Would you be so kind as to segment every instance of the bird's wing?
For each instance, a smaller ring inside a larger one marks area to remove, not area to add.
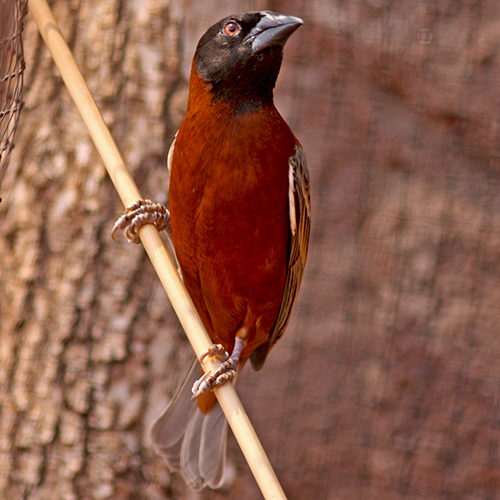
[[[173,157],[173,151],[174,151],[177,134],[178,132],[175,135],[174,139],[169,149],[167,157],[167,161],[168,173],[171,174],[172,165]]]
[[[288,266],[284,293],[276,321],[269,334],[269,340],[255,349],[251,356],[251,361],[254,369],[259,370],[263,365],[270,350],[283,334],[289,321],[294,304],[297,297],[307,257],[310,229],[310,217],[311,211],[309,191],[309,176],[305,154],[301,146],[296,145],[294,154],[289,160],[289,204],[290,226],[290,238]]]

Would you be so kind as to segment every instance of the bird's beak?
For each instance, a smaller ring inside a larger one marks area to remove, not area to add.
[[[250,32],[247,36],[245,41],[251,44],[253,53],[259,52],[269,47],[276,45],[284,45],[291,34],[304,23],[301,19],[293,16],[278,14],[266,11],[262,12],[263,16],[254,28]]]

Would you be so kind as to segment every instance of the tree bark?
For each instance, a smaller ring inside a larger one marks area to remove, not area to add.
[[[27,62],[24,110],[14,155],[3,185],[4,202],[0,207],[2,234],[0,241],[0,304],[2,407],[0,417],[0,496],[4,498],[60,499],[107,498],[165,498],[171,478],[148,445],[147,430],[152,419],[160,410],[190,354],[175,316],[141,247],[110,239],[113,221],[122,213],[122,206],[32,20],[27,16],[24,38]],[[168,181],[165,163],[166,151],[182,116],[187,84],[180,73],[183,2],[110,2],[53,2],[54,12],[106,120],[143,192],[158,201],[167,201]]]

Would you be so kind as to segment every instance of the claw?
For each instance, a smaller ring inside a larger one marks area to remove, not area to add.
[[[192,401],[204,393],[212,390],[219,385],[235,377],[236,375],[236,367],[237,363],[231,358],[222,345],[217,344],[211,346],[207,352],[201,357],[200,362],[201,362],[208,356],[217,358],[221,363],[215,371],[204,373],[201,378],[194,383],[192,390]]]
[[[204,393],[212,390],[216,387],[236,377],[236,363],[230,357],[229,360],[221,364],[215,372],[210,372],[203,374],[201,378],[193,384],[191,400],[195,400],[199,396]]]
[[[158,231],[164,230],[171,234],[170,216],[166,207],[161,204],[155,204],[150,200],[138,200],[125,209],[125,213],[116,221],[112,231],[112,237],[115,241],[116,233],[120,230],[124,230],[124,235],[129,242],[140,243],[138,232],[140,228],[147,224],[153,224],[157,227]]]
[[[192,388],[192,401],[204,393],[212,390],[216,387],[236,377],[237,371],[237,367],[239,356],[246,342],[240,338],[236,338],[235,348],[231,357],[221,344],[212,345],[206,353],[204,353],[200,360],[201,363],[207,356],[218,358],[221,363],[217,369],[203,374],[201,378],[195,382]]]
[[[229,359],[229,355],[222,345],[220,344],[214,344],[201,356],[200,363],[202,363],[207,356],[211,357],[215,357],[220,360],[218,361],[224,362],[228,360]]]

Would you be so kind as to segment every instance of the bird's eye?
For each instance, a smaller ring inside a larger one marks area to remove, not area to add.
[[[229,21],[224,27],[224,33],[227,35],[232,36],[237,34],[240,30],[240,28],[238,24],[232,21]]]

